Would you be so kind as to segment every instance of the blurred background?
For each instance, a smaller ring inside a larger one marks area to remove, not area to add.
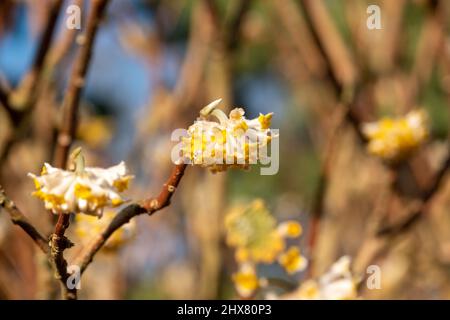
[[[136,200],[157,194],[172,169],[170,133],[177,128],[186,128],[197,118],[200,108],[216,98],[223,98],[222,108],[243,107],[249,119],[273,111],[272,128],[280,128],[280,170],[275,176],[261,176],[257,167],[247,172],[236,170],[213,174],[202,168],[189,167],[170,206],[151,217],[137,216],[136,236],[118,249],[101,252],[83,277],[79,297],[89,299],[197,299],[236,298],[231,277],[236,268],[233,252],[225,243],[224,216],[235,205],[263,198],[277,221],[298,220],[305,230],[298,243],[310,262],[308,271],[290,277],[277,265],[262,265],[260,271],[264,276],[279,278],[293,286],[307,278],[320,275],[343,254],[352,257],[354,272],[364,278],[368,264],[378,264],[382,271],[382,288],[378,290],[360,289],[360,296],[369,299],[450,299],[450,181],[442,171],[448,166],[450,82],[449,2],[434,0],[367,1],[363,0],[196,0],[189,1],[111,0],[98,31],[80,104],[76,146],[82,146],[89,166],[111,166],[124,159],[136,177],[126,196]],[[25,174],[39,172],[43,162],[51,161],[61,114],[60,109],[91,3],[83,0],[62,1],[50,47],[41,67],[42,71],[31,88],[26,80],[36,67],[36,58],[54,1],[27,1],[1,0],[0,5],[0,81],[5,90],[11,90],[10,100],[19,104],[24,91],[31,96],[32,111],[19,118],[10,117],[0,106],[0,183],[10,197],[44,233],[50,234],[52,226],[51,214],[45,211],[41,202],[32,197],[33,183]],[[0,211],[0,299],[45,299],[57,296],[51,273],[45,267],[46,259],[22,231],[11,223],[7,214]],[[430,140],[399,166],[389,165],[367,153],[365,138],[361,135],[360,124],[387,116],[401,116],[418,107],[424,108],[430,117]],[[71,3],[82,7],[82,30],[65,29],[66,9]],[[372,3],[380,6],[381,30],[367,28],[368,8]],[[83,243],[69,228],[68,237],[77,244]],[[69,259],[80,249],[76,246],[65,252]]]

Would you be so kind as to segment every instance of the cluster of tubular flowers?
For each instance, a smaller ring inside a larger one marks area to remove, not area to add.
[[[351,260],[348,256],[344,256],[334,263],[328,271],[317,280],[308,280],[300,285],[295,291],[278,297],[274,296],[268,298],[281,299],[319,300],[339,300],[358,299],[357,286],[358,282],[357,278],[353,276],[350,267]]]
[[[83,241],[91,239],[102,232],[110,223],[117,214],[112,210],[105,210],[101,220],[94,216],[84,215],[75,215],[75,234]],[[134,238],[136,234],[136,221],[132,219],[127,223],[113,233],[106,242],[104,248],[108,250],[116,250]]]
[[[256,266],[259,263],[272,263],[277,262],[285,269],[287,273],[292,274],[304,270],[307,265],[307,259],[301,255],[300,250],[297,246],[287,246],[287,239],[292,238],[298,238],[302,232],[302,227],[297,221],[288,221],[278,224],[267,208],[262,200],[257,199],[247,206],[237,206],[231,209],[225,218],[226,238],[227,245],[235,248],[235,258],[239,266],[239,270],[233,274],[232,279],[239,295],[243,297],[249,297],[255,292],[264,280],[257,277]]]
[[[32,194],[44,202],[46,208],[56,214],[63,213],[67,214],[72,213],[82,213],[90,215],[101,216],[105,207],[116,207],[122,204],[124,200],[120,194],[128,188],[129,183],[133,176],[127,174],[127,169],[124,162],[106,169],[102,168],[93,168],[80,166],[74,171],[69,171],[55,168],[48,164],[44,164],[40,177],[31,173],[27,174],[34,180],[36,191]]]
[[[363,134],[368,138],[368,152],[389,162],[396,162],[403,159],[409,155],[427,139],[429,132],[428,116],[424,110],[420,109],[411,111],[405,116],[397,119],[385,118],[377,122],[367,123],[363,124],[362,129]]]
[[[260,114],[256,119],[246,119],[244,110],[241,108],[236,108],[231,111],[228,116],[221,110],[216,108],[222,99],[214,101],[200,111],[200,117],[189,127],[187,136],[183,138],[183,146],[182,148],[183,158],[185,162],[210,168],[211,172],[218,172],[227,170],[229,168],[235,168],[248,169],[250,164],[255,164],[259,161],[263,164],[267,159],[267,144],[276,136],[270,129],[272,113],[264,115]]]

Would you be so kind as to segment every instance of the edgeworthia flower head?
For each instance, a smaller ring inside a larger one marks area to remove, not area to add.
[[[405,117],[395,119],[385,118],[379,121],[363,124],[362,129],[363,134],[368,138],[368,152],[390,162],[396,162],[402,160],[423,143],[427,139],[429,132],[428,116],[423,109],[410,111]]]
[[[248,205],[243,206],[239,205],[232,208],[225,218],[226,240],[227,245],[235,248],[235,257],[236,261],[239,265],[239,271],[233,275],[232,279],[236,289],[240,296],[245,297],[252,295],[254,290],[258,288],[259,281],[256,272],[256,264],[261,263],[272,263],[276,261],[281,265],[288,274],[293,274],[301,271],[305,269],[307,265],[307,261],[305,257],[301,255],[300,249],[296,246],[291,246],[286,249],[288,240],[298,238],[302,233],[302,227],[298,222],[290,220],[278,224],[264,203],[261,199],[257,199]]]
[[[260,114],[258,118],[252,119],[248,119],[244,116],[245,112],[242,108],[236,108],[231,111],[228,116],[221,110],[217,108],[221,101],[221,98],[210,103],[200,111],[200,117],[188,129],[188,136],[183,138],[183,156],[190,163],[210,168],[212,172],[224,171],[231,167],[247,169],[250,164],[255,164],[259,161],[263,164],[267,159],[267,152],[265,149],[270,141],[276,136],[270,128],[272,113],[264,115]]]
[[[121,205],[124,201],[120,193],[127,189],[130,181],[134,177],[127,174],[127,169],[124,162],[106,169],[102,168],[84,167],[84,159],[79,154],[76,161],[76,167],[75,171],[69,171],[55,168],[47,163],[44,164],[40,176],[30,173],[27,175],[34,180],[36,191],[32,194],[44,202],[46,208],[56,214],[61,213],[82,213],[92,215],[101,216],[105,207],[115,207]]]
[[[302,232],[302,227],[298,222],[290,220],[278,224],[273,216],[267,208],[263,200],[257,199],[248,205],[238,205],[232,208],[227,214],[225,218],[226,238],[226,244],[236,249],[236,258],[237,262],[242,263],[250,261],[254,263],[274,263],[277,259],[288,272],[293,273],[304,269],[305,260],[301,255],[297,247],[291,247],[286,252],[286,240],[290,238],[298,238]]]

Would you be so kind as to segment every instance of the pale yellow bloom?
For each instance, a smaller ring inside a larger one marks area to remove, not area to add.
[[[245,118],[245,111],[241,108],[236,108],[231,111],[228,118],[224,112],[216,108],[221,100],[217,100],[204,107],[200,113],[202,115],[188,129],[188,136],[183,138],[183,156],[192,164],[210,168],[212,172],[224,171],[231,167],[246,169],[252,164],[256,164],[258,160],[262,162],[267,161],[267,152],[259,152],[260,148],[266,147],[271,140],[277,136],[270,129],[272,113],[266,114],[250,120]],[[210,121],[213,116],[216,121]]]
[[[75,233],[83,242],[91,239],[102,232],[110,223],[117,214],[111,210],[106,210],[101,218],[93,216],[85,215],[75,215]],[[133,239],[136,234],[136,223],[135,219],[131,219],[128,223],[124,225],[113,233],[105,244],[106,249],[114,250]]]
[[[409,112],[405,117],[394,119],[386,118],[376,122],[362,124],[362,131],[368,140],[368,151],[372,154],[377,156],[385,160],[395,162],[403,159],[423,143],[427,138],[429,134],[428,116],[424,110],[420,109]]]
[[[300,249],[295,246],[291,246],[287,251],[283,253],[279,256],[278,260],[280,264],[289,274],[293,274],[297,272],[302,271],[306,268],[307,264],[307,259],[300,254]]]
[[[286,243],[288,238],[296,238],[300,236],[302,232],[302,227],[297,221],[288,221],[277,224],[275,219],[267,208],[263,200],[257,199],[248,205],[239,205],[232,208],[227,214],[225,218],[226,240],[227,245],[235,248],[235,258],[240,267],[240,271],[233,276],[233,280],[240,295],[244,297],[246,292],[243,288],[243,284],[247,284],[247,287],[255,287],[255,282],[262,286],[263,279],[256,281],[257,277],[254,266],[259,263],[272,263],[277,262],[290,274],[296,273],[305,269],[307,265],[307,259],[301,255],[298,247],[292,246],[286,250]],[[242,284],[239,288],[237,282]],[[247,290],[249,295],[251,290]],[[251,270],[249,266],[253,266]]]
[[[248,206],[238,206],[232,209],[227,215],[225,219],[225,227],[227,231],[227,235],[226,240],[228,245],[237,248],[236,256],[238,261],[243,261],[250,260],[256,263],[259,262],[269,263],[274,262],[279,254],[284,250],[285,246],[284,240],[276,228],[276,221],[266,207],[263,201],[258,199],[254,201]]]
[[[297,221],[289,221],[283,222],[277,225],[275,219],[267,208],[263,200],[257,198],[249,205],[245,206],[239,205],[232,208],[225,217],[226,241],[228,245],[236,248],[235,257],[237,262],[253,261],[255,263],[270,263],[275,262],[280,254],[283,253],[286,247],[286,238],[295,238],[300,236],[302,232],[302,227]]]
[[[251,297],[258,288],[259,286],[259,282],[254,265],[247,263],[246,264],[242,264],[240,268],[237,272],[232,275],[232,279],[235,286],[236,290],[241,297],[246,298]]]
[[[46,208],[56,214],[61,213],[83,213],[93,215],[101,216],[104,207],[115,207],[125,202],[120,193],[127,189],[130,181],[133,177],[127,174],[127,169],[124,162],[107,169],[101,168],[91,168],[87,167],[76,171],[68,171],[56,168],[46,163],[43,168],[40,177],[31,173],[27,174],[34,180],[36,191],[32,194],[44,202]]]

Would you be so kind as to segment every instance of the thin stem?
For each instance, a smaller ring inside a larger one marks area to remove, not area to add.
[[[67,285],[67,281],[70,276],[67,271],[67,262],[64,257],[63,253],[65,249],[69,248],[73,245],[64,235],[64,234],[70,223],[70,214],[60,214],[56,225],[54,234],[51,237],[51,260],[53,264],[55,271],[55,277],[62,282],[61,283],[62,297],[67,300],[77,299],[77,293],[76,288],[69,289]]]
[[[439,189],[450,166],[450,148],[449,150],[449,154],[444,162],[436,174],[432,184],[429,188],[422,193],[421,198],[422,202],[418,209],[402,221],[394,225],[381,228],[377,233],[378,236],[385,236],[385,235],[401,233],[407,230],[416,223],[419,219],[426,211],[434,196]]]
[[[333,127],[331,130],[330,136],[324,151],[324,155],[321,163],[321,167],[317,190],[316,191],[311,213],[310,223],[308,230],[308,247],[311,259],[308,269],[308,274],[311,276],[314,270],[313,265],[316,246],[320,228],[321,221],[323,217],[325,200],[326,194],[328,189],[328,185],[332,169],[336,146],[338,142],[338,138],[346,119],[345,116],[346,108],[340,103],[335,110],[334,121]]]
[[[0,80],[0,104],[4,107],[6,111],[10,114],[12,110],[10,105],[9,102],[9,93],[10,93],[2,84]]]
[[[63,119],[62,126],[57,139],[57,145],[55,153],[55,165],[59,167],[65,167],[67,161],[69,150],[75,134],[77,123],[78,107],[82,90],[84,86],[86,75],[91,58],[94,43],[98,28],[109,0],[96,0],[92,2],[92,8],[89,16],[85,34],[80,39],[80,47],[69,82],[69,87],[63,102]]]
[[[74,264],[79,266],[82,274],[92,261],[97,252],[101,249],[106,242],[113,233],[133,218],[144,213],[151,215],[169,205],[170,201],[184,174],[187,164],[180,164],[175,166],[169,178],[156,198],[150,198],[142,202],[142,204],[133,204],[129,205],[120,211],[114,218],[106,229],[96,237],[92,239],[75,260]]]
[[[57,19],[63,3],[63,0],[53,0],[47,14],[46,24],[33,61],[31,69],[23,79],[14,93],[19,99],[15,99],[20,110],[29,110],[33,106],[37,91],[43,72],[45,59],[50,49],[53,36],[55,32]]]
[[[87,24],[85,35],[80,38],[80,48],[74,64],[74,66],[69,83],[69,87],[63,102],[63,120],[62,127],[58,136],[54,162],[56,167],[65,168],[67,164],[68,155],[77,126],[77,116],[79,103],[82,90],[84,86],[85,78],[91,58],[93,46],[98,28],[109,0],[93,0],[92,5]],[[59,216],[51,242],[51,254],[56,274],[56,278],[60,280],[64,299],[76,299],[76,288],[70,289],[67,286],[67,280],[69,276],[67,269],[67,263],[64,257],[64,250],[72,246],[71,242],[64,236],[65,231],[68,227],[70,223],[70,215],[61,213]]]
[[[1,185],[0,186],[0,205],[5,211],[9,213],[12,222],[16,225],[23,229],[36,244],[40,248],[42,252],[48,254],[49,250],[48,240],[43,236],[39,232],[17,207],[13,201],[7,197]]]

